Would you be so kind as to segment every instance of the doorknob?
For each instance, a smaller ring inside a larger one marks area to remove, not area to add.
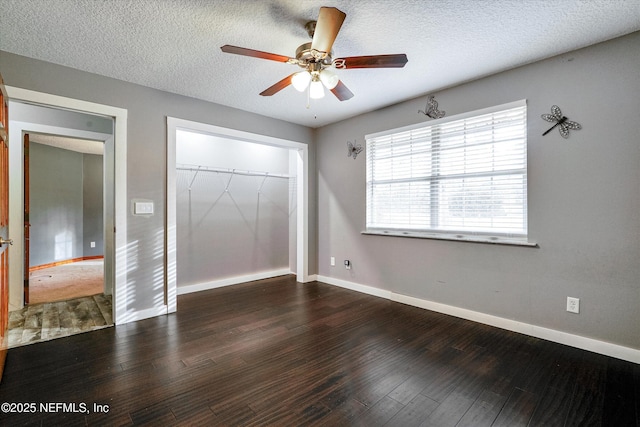
[[[1,248],[3,244],[6,244],[13,245],[13,241],[12,239],[8,239],[6,240],[1,237],[0,238],[0,246]]]

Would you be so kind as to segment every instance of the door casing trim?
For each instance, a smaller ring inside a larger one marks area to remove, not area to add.
[[[114,133],[113,137],[114,153],[114,211],[113,220],[114,230],[112,247],[106,249],[113,251],[114,269],[114,287],[113,291],[114,305],[113,317],[115,325],[138,319],[136,315],[127,311],[127,258],[126,254],[127,246],[127,111],[126,109],[14,87],[6,86],[8,96],[11,101],[19,101],[75,111],[111,117],[114,119]],[[10,210],[10,233],[15,236],[14,240],[18,244],[23,239],[22,202],[21,198],[11,192],[22,192],[23,183],[21,178],[20,185],[10,184],[10,200],[14,201]],[[16,150],[12,143],[9,166],[11,177],[22,177],[22,163],[23,149]],[[9,271],[10,275],[10,286],[16,280],[22,282],[23,276],[24,260],[20,257],[10,261]],[[10,125],[10,134],[23,131],[20,129],[13,129]]]

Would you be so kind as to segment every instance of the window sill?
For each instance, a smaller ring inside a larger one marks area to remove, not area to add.
[[[536,243],[514,238],[502,237],[453,234],[439,234],[423,232],[419,232],[382,230],[367,230],[360,233],[364,235],[390,236],[395,237],[415,238],[452,241],[501,245],[529,247],[539,248],[539,245]]]

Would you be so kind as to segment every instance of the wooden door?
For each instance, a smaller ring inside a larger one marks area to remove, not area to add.
[[[30,221],[29,217],[30,205],[30,188],[29,155],[29,134],[24,134],[23,140],[24,148],[24,217],[24,303],[26,306],[29,302],[29,291],[30,259],[29,255],[30,249]]]
[[[9,246],[11,242],[8,235],[9,197],[9,186],[8,182],[9,178],[8,168],[9,164],[8,149],[8,97],[1,76],[0,77],[0,379],[1,381],[8,347],[8,321],[9,297],[8,268]]]

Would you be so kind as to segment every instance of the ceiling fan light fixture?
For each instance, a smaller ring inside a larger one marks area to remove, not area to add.
[[[327,69],[325,69],[320,72],[320,79],[324,85],[328,89],[330,90],[335,88],[339,82],[339,77],[333,72]]]
[[[318,80],[314,79],[310,84],[309,89],[309,95],[311,99],[320,99],[324,97],[324,88],[322,82]]]
[[[309,72],[305,70],[294,74],[291,79],[291,83],[297,91],[302,92],[308,87],[312,77]]]
[[[407,62],[407,54],[393,54],[344,57],[333,59],[332,47],[346,17],[345,13],[334,7],[323,7],[319,10],[318,20],[307,23],[306,28],[312,40],[299,46],[294,57],[229,45],[221,45],[222,52],[284,63],[301,67],[304,71],[291,74],[261,92],[260,96],[271,96],[291,85],[298,91],[302,92],[307,91],[307,109],[311,98],[316,99],[324,97],[325,87],[340,101],[350,100],[354,95],[334,73],[325,69],[330,67],[338,69],[403,68]]]

